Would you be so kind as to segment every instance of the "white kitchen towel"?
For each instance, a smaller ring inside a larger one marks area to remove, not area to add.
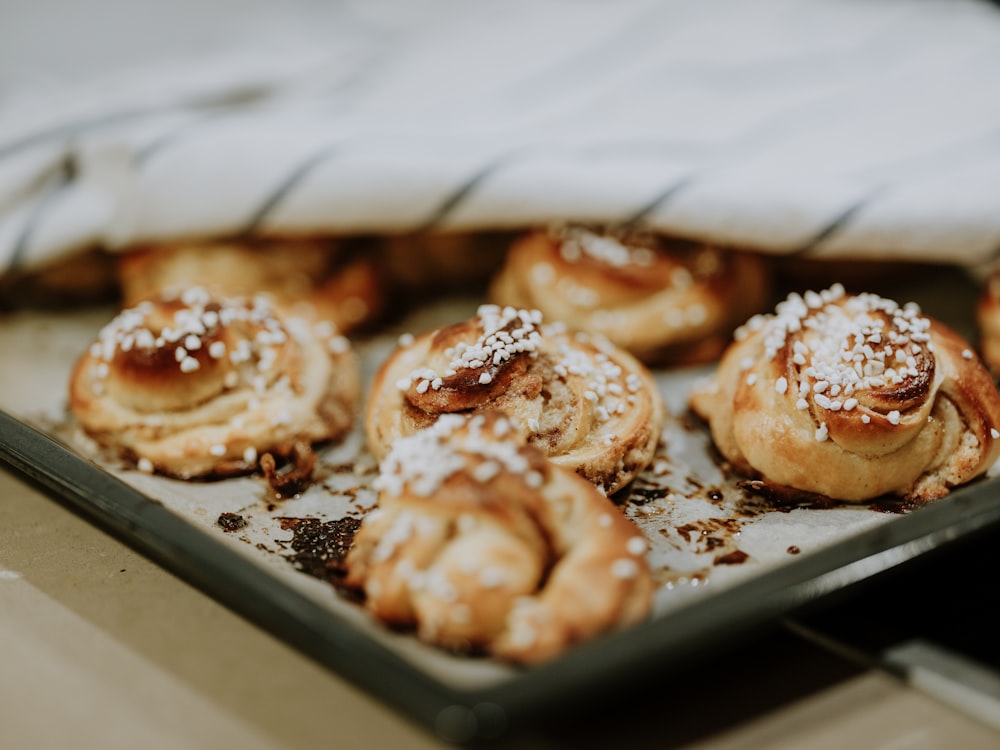
[[[776,253],[847,259],[865,257],[981,264],[1000,254],[1000,9],[985,0],[542,0],[392,2],[336,4],[336,14],[307,3],[295,6],[306,20],[281,39],[275,31],[264,45],[233,22],[231,37],[211,53],[143,62],[72,81],[33,86],[29,69],[0,79],[0,271],[28,268],[91,245],[123,248],[134,242],[201,236],[312,232],[337,234],[517,228],[554,220],[637,222],[664,231]]]

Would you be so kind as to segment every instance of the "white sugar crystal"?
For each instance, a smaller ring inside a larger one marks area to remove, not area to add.
[[[616,578],[625,580],[634,578],[638,575],[639,567],[634,560],[627,558],[620,558],[613,561],[611,565],[611,574]]]

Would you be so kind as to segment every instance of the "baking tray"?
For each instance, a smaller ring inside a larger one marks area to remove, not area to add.
[[[148,476],[100,453],[65,417],[65,390],[70,366],[115,310],[98,308],[64,313],[24,311],[6,315],[0,328],[4,365],[0,374],[0,457],[154,560],[321,663],[353,681],[451,742],[496,738],[585,700],[610,693],[654,675],[666,680],[720,644],[737,642],[764,626],[872,576],[1000,523],[999,479],[991,475],[926,506],[911,509],[891,500],[864,505],[794,503],[758,496],[719,468],[704,427],[686,413],[686,392],[710,367],[658,371],[656,377],[672,415],[653,464],[616,500],[650,540],[649,560],[659,583],[652,618],[636,626],[580,645],[547,664],[520,669],[486,659],[447,654],[380,625],[327,581],[308,573],[310,558],[295,541],[306,520],[325,525],[360,516],[374,504],[374,463],[365,452],[359,429],[321,454],[316,483],[300,497],[277,500],[258,478],[189,483]],[[970,303],[976,290],[962,273],[934,271],[892,294],[901,301],[915,300],[971,338]],[[400,334],[463,318],[475,309],[476,299],[436,301],[375,336],[357,341],[369,377]],[[219,520],[239,516],[247,525],[227,532]]]

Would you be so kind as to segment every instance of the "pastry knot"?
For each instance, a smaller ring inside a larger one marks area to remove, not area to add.
[[[516,240],[491,284],[490,296],[497,303],[539,308],[547,319],[563,321],[571,329],[600,334],[649,363],[688,363],[708,361],[718,356],[736,326],[761,309],[769,297],[770,274],[761,257],[700,242],[688,241],[630,227],[601,227],[570,224],[535,231]]]
[[[443,415],[497,411],[505,413],[525,439],[556,463],[573,469],[609,493],[617,491],[631,480],[651,459],[662,428],[665,408],[651,374],[638,360],[601,337],[570,333],[563,324],[545,324],[539,311],[486,305],[471,319],[408,338],[385,360],[375,375],[365,417],[369,447],[376,457],[385,457],[395,440],[430,426]]]
[[[365,519],[347,558],[346,585],[364,591],[366,607],[379,619],[400,626],[415,628],[420,639],[454,650],[485,652],[513,662],[530,663],[552,658],[573,644],[642,619],[650,610],[653,584],[645,558],[646,541],[610,500],[574,473],[551,464],[540,451],[527,445],[514,424],[503,414],[486,412],[473,415],[446,414],[431,426],[397,441],[380,466],[378,505]]]
[[[984,366],[959,336],[942,324],[924,315],[915,304],[903,305],[871,293],[849,295],[840,284],[822,291],[789,295],[771,314],[754,316],[736,332],[713,377],[693,392],[690,405],[709,422],[717,446],[740,472],[759,475],[773,483],[846,500],[861,501],[891,492],[915,500],[931,500],[984,472],[999,456],[996,425],[1000,423],[1000,397]]]
[[[289,455],[297,444],[337,439],[350,428],[360,390],[358,363],[349,342],[330,323],[309,321],[283,314],[264,297],[218,297],[199,287],[188,287],[142,301],[122,311],[106,326],[76,364],[70,382],[70,407],[82,427],[103,445],[115,448],[138,461],[140,468],[183,478],[225,476],[255,470],[258,457],[266,452]]]

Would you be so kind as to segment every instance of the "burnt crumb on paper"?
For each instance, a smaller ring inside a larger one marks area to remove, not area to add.
[[[872,501],[868,506],[875,512],[887,514],[906,514],[915,510],[923,505],[920,501],[895,497],[883,497]]]
[[[658,500],[666,498],[671,493],[667,488],[659,487],[633,487],[627,501],[628,502],[635,505],[642,505],[653,500]]]
[[[247,521],[242,515],[230,512],[222,512],[215,523],[226,532],[234,532],[242,529],[247,526]]]
[[[330,583],[342,591],[346,591],[339,585],[346,572],[345,563],[347,555],[353,545],[355,535],[361,524],[361,518],[347,517],[330,521],[325,521],[313,518],[298,518],[284,517],[278,519],[282,529],[291,531],[293,536],[290,545],[293,553],[286,556],[295,568],[307,574]]]
[[[858,512],[873,514],[905,513],[912,509],[896,498],[883,498],[869,504],[849,503],[740,476],[724,463],[710,459],[711,449],[703,454],[711,460],[708,468],[696,462],[689,464],[691,452],[681,448],[677,454],[668,443],[653,460],[660,470],[652,469],[642,473],[624,496],[623,511],[653,539],[658,539],[654,577],[664,590],[707,585],[724,569],[730,570],[723,580],[732,580],[733,569],[745,566],[749,569],[774,559],[760,556],[743,547],[744,532],[755,527],[759,521],[770,521],[769,533],[775,533],[773,555],[783,551],[785,556],[802,555],[802,540],[809,541],[810,530],[802,531],[798,521],[790,519],[787,524],[775,523],[775,517],[801,512],[839,515],[840,510],[850,512],[856,524]],[[793,530],[800,537],[780,538],[786,530]],[[762,536],[758,533],[752,542],[759,551]],[[837,524],[832,515],[826,525]]]
[[[854,503],[838,500],[825,496],[785,487],[770,484],[760,480],[742,480],[737,483],[738,488],[746,493],[745,512],[749,515],[759,515],[769,512],[787,513],[795,509],[818,510],[831,510],[839,508],[865,508],[873,512],[887,514],[906,514],[923,505],[922,501],[891,496],[884,496],[865,503]]]
[[[749,559],[749,555],[743,551],[738,549],[718,556],[714,559],[714,565],[738,565],[744,563]]]
[[[759,515],[771,511],[787,513],[796,509],[826,510],[844,506],[845,502],[836,500],[829,497],[773,484],[760,480],[741,480],[736,486],[747,494],[747,501],[744,512],[751,515]]]
[[[677,534],[687,542],[704,552],[712,551],[733,544],[733,539],[740,534],[742,524],[738,519],[728,518],[707,518],[674,527]]]

